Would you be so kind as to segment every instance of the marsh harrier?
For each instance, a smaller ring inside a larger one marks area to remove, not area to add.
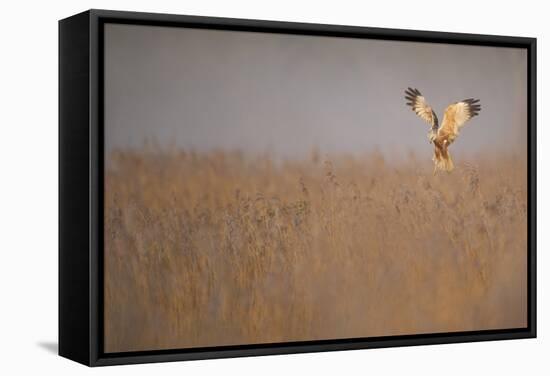
[[[434,143],[434,174],[439,170],[450,172],[454,167],[448,148],[457,138],[460,130],[468,120],[478,115],[481,108],[478,99],[471,98],[450,104],[445,110],[441,127],[439,124],[437,116],[431,106],[429,106],[424,97],[418,89],[408,88],[405,92],[405,98],[407,101],[407,105],[411,107],[414,112],[431,126],[428,136],[430,143]]]

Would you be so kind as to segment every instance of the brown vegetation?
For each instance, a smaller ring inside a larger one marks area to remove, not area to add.
[[[453,173],[432,176],[431,160],[411,161],[400,165],[390,165],[380,156],[312,158],[300,161],[276,162],[267,157],[248,158],[238,153],[216,152],[205,154],[178,152],[114,152],[108,158],[105,179],[105,351],[110,352],[392,335],[521,327],[526,326],[526,266],[527,228],[526,161],[510,156],[476,158],[474,164],[459,164]]]

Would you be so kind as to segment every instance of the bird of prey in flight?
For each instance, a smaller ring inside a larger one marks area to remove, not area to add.
[[[450,104],[445,110],[442,123],[439,126],[438,118],[432,108],[418,89],[409,87],[405,92],[406,104],[411,107],[414,112],[431,126],[428,136],[429,140],[434,146],[434,153],[433,157],[434,165],[434,174],[439,170],[450,172],[454,167],[448,148],[457,138],[461,129],[468,120],[478,115],[481,109],[478,99],[471,98]]]

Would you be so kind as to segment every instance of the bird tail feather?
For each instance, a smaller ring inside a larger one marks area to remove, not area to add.
[[[452,160],[451,156],[448,150],[444,150],[442,153],[438,154],[434,154],[434,158],[433,158],[435,165],[435,170],[439,170],[443,171],[450,172],[454,169],[454,164]]]

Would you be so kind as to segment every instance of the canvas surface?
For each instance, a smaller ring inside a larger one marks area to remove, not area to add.
[[[106,352],[166,349],[527,327],[527,53],[520,49],[275,34],[107,24],[105,31],[104,343]],[[446,106],[471,97],[481,100],[480,115],[467,121],[449,147],[455,166],[451,172],[434,171],[434,145],[425,137],[431,127],[407,107],[404,90],[418,87],[443,126]]]

